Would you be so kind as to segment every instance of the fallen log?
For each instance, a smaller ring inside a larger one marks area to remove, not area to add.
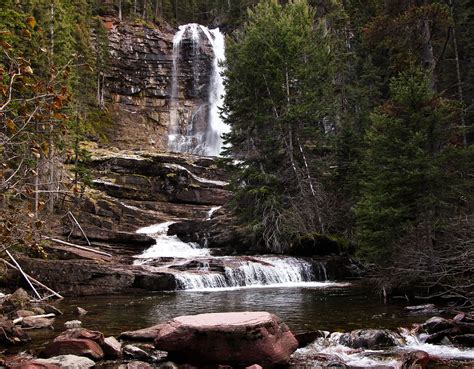
[[[77,245],[69,242],[54,238],[48,237],[43,237],[46,239],[62,244],[72,247],[74,247],[83,250],[110,257],[112,257],[112,255],[108,253],[90,248],[88,247]]]

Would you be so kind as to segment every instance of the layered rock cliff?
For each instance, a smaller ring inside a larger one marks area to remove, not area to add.
[[[208,42],[203,42],[198,51],[188,37],[181,43],[179,56],[180,60],[179,67],[173,71],[173,37],[176,31],[167,25],[157,26],[136,22],[125,21],[121,22],[114,18],[104,18],[104,24],[108,30],[109,66],[101,87],[105,104],[112,115],[113,124],[108,133],[110,144],[121,149],[145,149],[167,151],[169,127],[172,118],[173,80],[173,73],[177,73],[177,90],[174,98],[179,100],[177,114],[178,124],[183,128],[191,119],[200,130],[205,130],[207,124],[208,92],[212,71],[213,54]]]

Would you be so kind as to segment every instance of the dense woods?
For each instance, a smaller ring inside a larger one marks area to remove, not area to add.
[[[468,0],[291,0],[287,1],[265,0],[193,0],[19,1],[7,0],[2,3],[0,23],[0,153],[1,157],[0,182],[1,195],[0,236],[2,245],[41,253],[40,230],[52,225],[47,221],[56,208],[64,209],[77,201],[89,176],[83,165],[88,155],[78,144],[85,139],[99,140],[104,130],[111,123],[101,92],[108,57],[106,32],[101,16],[141,22],[151,27],[197,22],[227,29],[226,95],[222,115],[232,130],[226,137],[225,157],[239,163],[232,169],[234,197],[232,205],[238,221],[250,240],[273,253],[288,253],[303,240],[313,240],[315,248],[325,238],[336,242],[371,265],[383,289],[407,289],[417,294],[455,298],[466,304],[472,303],[474,263],[472,204],[473,165],[472,126],[474,91],[474,5]],[[74,178],[64,178],[61,168],[66,162],[73,165]]]
[[[356,246],[358,257],[380,267],[380,281],[383,288],[419,287],[418,292],[460,298],[467,304],[472,298],[472,204],[472,166],[473,152],[469,139],[472,83],[468,66],[472,61],[467,31],[473,8],[466,3],[437,1],[339,2],[335,1],[319,2],[313,7],[306,1],[293,1],[283,4],[273,1],[262,1],[250,12],[248,21],[229,41],[225,118],[233,130],[228,136],[228,155],[241,160],[235,176],[235,209],[254,241],[263,243],[271,252],[287,252],[303,238],[319,239],[324,236]]]

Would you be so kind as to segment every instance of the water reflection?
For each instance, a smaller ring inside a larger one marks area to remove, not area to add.
[[[305,288],[288,288],[246,289],[225,291],[203,292],[180,291],[142,296],[105,296],[67,299],[58,306],[66,313],[56,319],[55,331],[34,331],[36,344],[57,335],[63,328],[64,321],[78,318],[73,313],[75,306],[81,306],[90,312],[81,318],[84,327],[101,331],[108,335],[117,335],[122,331],[139,329],[169,320],[176,316],[215,312],[242,311],[268,311],[281,317],[295,333],[319,329],[333,331],[346,331],[362,328],[395,328],[401,326],[408,326],[413,322],[424,321],[424,316],[409,317],[404,314],[401,306],[393,305],[384,305],[379,298],[367,290],[358,286],[349,287]]]

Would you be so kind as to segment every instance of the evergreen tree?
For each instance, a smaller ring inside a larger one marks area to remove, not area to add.
[[[334,105],[331,92],[334,73],[329,39],[323,27],[315,27],[315,12],[304,0],[295,0],[282,5],[274,1],[261,1],[254,10],[249,12],[249,20],[228,47],[227,84],[227,92],[223,117],[232,128],[232,132],[227,136],[228,154],[242,161],[234,183],[236,191],[236,209],[242,222],[249,227],[249,234],[260,240],[272,251],[279,252],[287,250],[296,234],[323,231],[325,226],[321,206],[323,201],[320,185],[324,165],[320,159],[324,155],[326,134],[334,131],[333,109]]]
[[[449,140],[453,135],[453,127],[450,126],[455,110],[450,102],[437,96],[431,89],[429,77],[423,72],[410,70],[393,79],[390,86],[391,98],[371,115],[371,124],[365,136],[367,147],[362,164],[364,178],[361,184],[361,196],[355,208],[357,224],[357,234],[360,245],[360,255],[367,260],[383,264],[388,264],[393,257],[393,246],[410,227],[422,222],[433,225],[446,199],[446,193],[442,190],[447,182],[445,169],[440,165],[442,158],[451,153],[453,147],[449,145]],[[428,244],[434,236],[434,230],[431,226],[426,228]]]

